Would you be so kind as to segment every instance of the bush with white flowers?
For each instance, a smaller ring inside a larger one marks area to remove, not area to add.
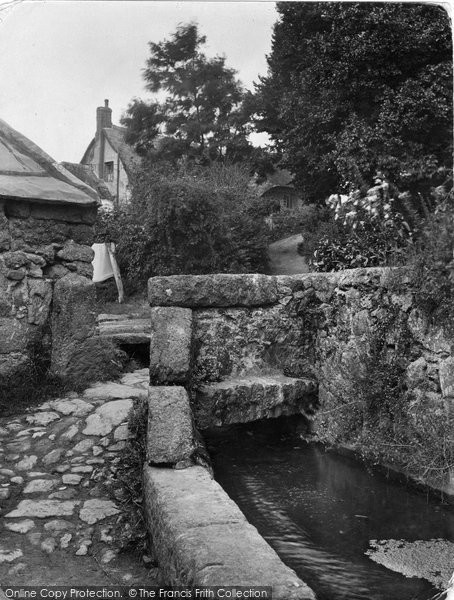
[[[326,202],[332,213],[334,227],[320,239],[311,260],[312,268],[317,271],[333,271],[359,267],[385,266],[400,263],[407,247],[413,238],[413,232],[401,213],[395,207],[396,200],[390,196],[388,183],[383,183],[372,188],[364,195],[357,190],[353,191],[348,195],[332,194]]]

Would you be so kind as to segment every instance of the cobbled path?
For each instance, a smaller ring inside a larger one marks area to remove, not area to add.
[[[115,479],[121,452],[128,437],[127,417],[135,397],[145,397],[148,383],[148,368],[123,375],[119,383],[99,383],[87,389],[80,395],[73,394],[35,407],[19,417],[0,419],[0,585],[113,585],[154,584],[155,572],[144,564],[141,557],[118,552],[119,528],[129,526],[121,521],[119,505],[123,494]]]

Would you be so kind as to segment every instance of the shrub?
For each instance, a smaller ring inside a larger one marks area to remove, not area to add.
[[[331,227],[327,227],[327,232],[320,238],[310,259],[310,265],[314,271],[337,271],[351,268],[385,266],[400,264],[406,255],[406,250],[408,238],[399,226],[393,223],[381,226],[376,226],[368,221],[362,227],[355,231],[341,223],[333,223]]]
[[[368,341],[369,352],[362,359],[362,368],[351,370],[344,386],[340,386],[336,395],[331,398],[319,416],[323,425],[322,441],[354,447],[366,458],[378,464],[393,465],[416,478],[441,482],[454,466],[454,444],[452,438],[454,416],[441,399],[431,394],[430,390],[412,389],[407,377],[406,368],[411,360],[408,332],[405,320],[395,311],[390,311],[382,324],[377,326]],[[395,348],[391,353],[388,343],[391,336],[395,344]]]
[[[93,382],[117,379],[127,361],[127,355],[120,350],[109,340],[95,336],[87,339],[84,343],[71,358],[72,370],[71,377],[64,378],[54,375],[50,369],[51,358],[49,345],[39,343],[31,344],[28,350],[29,359],[27,363],[10,374],[6,375],[0,375],[0,416],[7,416],[19,414],[27,408],[35,406],[73,391],[80,392]]]
[[[99,211],[95,229],[96,241],[100,243],[105,242],[114,242],[116,246],[116,256],[127,292],[131,293],[142,287],[148,278],[153,274],[148,260],[151,250],[151,245],[144,223],[135,213],[128,209],[116,209],[112,211]]]
[[[72,353],[70,361],[71,363],[70,375],[65,378],[67,385],[71,386],[75,389],[83,389],[92,382],[104,381],[117,379],[128,361],[128,356],[123,350],[119,349],[115,343],[108,339],[96,335],[87,339],[82,343],[78,345],[77,349]]]
[[[365,196],[358,191],[344,197],[333,195],[328,201],[332,214],[331,226],[320,238],[310,259],[311,267],[317,271],[336,271],[350,268],[384,266],[399,264],[405,261],[408,246],[412,243],[417,229],[417,218],[415,214],[411,226],[396,207],[396,201],[378,188],[372,188]]]
[[[129,290],[142,286],[152,275],[197,274],[217,272],[258,272],[266,270],[267,262],[266,246],[267,242],[265,224],[248,211],[254,201],[247,188],[248,178],[246,170],[237,166],[217,165],[210,167],[190,167],[184,164],[176,168],[166,165],[155,166],[152,170],[142,169],[137,173],[134,181],[131,206],[124,210],[102,215],[97,226],[97,241],[104,241],[107,237],[117,244],[117,259]]]
[[[416,306],[433,322],[445,327],[450,333],[454,333],[454,195],[452,191],[445,194],[433,214],[426,219],[421,235],[410,257],[410,264],[412,268],[412,285]]]
[[[48,369],[48,365],[41,361],[35,361],[32,356],[30,361],[27,365],[11,374],[5,375],[0,375],[0,417],[12,416],[23,413],[25,409],[38,405],[48,400],[60,396],[69,391],[67,384],[57,377],[51,375]]]
[[[327,210],[313,205],[304,205],[297,209],[282,209],[273,215],[273,228],[270,234],[270,241],[275,241],[296,234],[301,234],[305,241],[303,246],[303,250],[305,255],[309,253],[313,246],[312,241],[314,232],[318,231],[322,224],[325,223],[329,215]]]

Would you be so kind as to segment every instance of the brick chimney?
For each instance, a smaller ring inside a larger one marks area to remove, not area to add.
[[[112,128],[112,110],[109,106],[109,99],[105,99],[103,107],[98,107],[96,111],[96,137],[98,137],[100,132],[103,128]]]

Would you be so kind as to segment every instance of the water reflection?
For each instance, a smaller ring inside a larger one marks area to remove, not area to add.
[[[239,426],[209,439],[216,478],[287,564],[316,591],[319,600],[428,600],[437,591],[424,580],[406,578],[375,563],[364,555],[371,539],[403,538],[408,540],[440,538],[454,540],[454,517],[450,509],[385,478],[382,474],[371,472],[354,460],[324,451],[321,447],[287,439],[276,440],[270,443],[270,433],[257,426]]]

